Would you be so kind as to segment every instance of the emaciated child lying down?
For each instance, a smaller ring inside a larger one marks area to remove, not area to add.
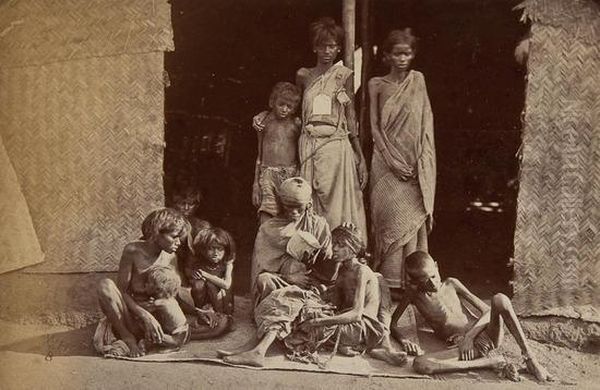
[[[395,324],[409,304],[414,304],[438,337],[457,347],[438,352],[419,356],[413,362],[414,369],[419,373],[430,374],[462,371],[478,368],[498,368],[504,364],[504,359],[494,351],[502,344],[505,323],[520,348],[528,371],[540,381],[555,380],[536,359],[528,345],[524,333],[510,301],[504,294],[496,294],[491,301],[491,308],[471,292],[456,278],[448,278],[442,281],[439,274],[437,264],[429,254],[417,250],[406,258],[406,267],[408,278],[408,286],[405,296],[400,302],[392,318],[392,323]],[[420,350],[416,344],[405,339],[395,326],[391,331],[409,354],[419,354]],[[461,300],[465,300],[482,312],[475,324],[470,323],[461,306]]]

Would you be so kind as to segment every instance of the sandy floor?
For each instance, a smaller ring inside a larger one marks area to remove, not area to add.
[[[257,371],[198,363],[144,363],[117,361],[94,356],[91,344],[92,326],[80,329],[31,324],[24,326],[0,320],[0,389],[112,389],[116,388],[139,389],[203,389],[209,386],[216,389],[238,388],[261,389],[327,389],[340,388],[383,389],[399,386],[423,389],[459,389],[468,388],[503,389],[540,389],[539,385],[526,377],[523,383],[514,383],[499,379],[486,379],[474,372],[433,379],[400,379],[368,378],[340,375],[297,372]],[[555,384],[551,388],[599,388],[600,378],[600,356],[576,352],[566,349],[532,342],[535,352],[552,373],[559,375],[563,380]],[[517,347],[508,336],[505,354],[510,359],[517,359]]]

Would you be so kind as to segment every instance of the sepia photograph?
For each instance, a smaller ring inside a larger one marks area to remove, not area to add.
[[[600,381],[600,0],[0,0],[0,389],[423,389],[597,389]]]

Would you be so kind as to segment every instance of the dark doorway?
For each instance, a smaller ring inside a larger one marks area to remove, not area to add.
[[[471,1],[399,1],[373,1],[373,42],[378,45],[390,29],[411,26],[421,39],[415,67],[425,74],[434,111],[438,167],[438,187],[436,203],[436,226],[431,237],[431,253],[437,258],[444,273],[458,276],[484,293],[500,290],[507,291],[511,274],[506,265],[512,253],[516,190],[509,185],[518,174],[516,154],[520,141],[520,115],[523,105],[524,73],[513,60],[514,45],[525,30],[511,9],[515,2]],[[170,81],[166,94],[166,121],[165,184],[167,200],[187,186],[198,186],[204,195],[203,212],[208,219],[232,232],[240,248],[235,274],[237,292],[247,292],[250,258],[256,227],[255,211],[250,202],[257,139],[250,125],[253,114],[267,108],[267,100],[272,85],[279,81],[293,81],[295,72],[300,66],[310,66],[314,61],[308,37],[308,24],[319,16],[332,16],[340,22],[342,0],[247,0],[177,0],[172,2],[172,16],[176,51],[166,54],[166,67]],[[382,74],[386,70],[377,62],[371,74]]]

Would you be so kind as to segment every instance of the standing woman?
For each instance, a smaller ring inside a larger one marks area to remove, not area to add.
[[[416,52],[416,39],[409,28],[390,32],[383,46],[384,59],[390,67],[390,72],[385,76],[372,78],[368,85],[369,90],[371,126],[374,143],[371,171],[370,194],[373,236],[375,240],[375,263],[372,267],[381,273],[387,281],[391,289],[405,288],[404,259],[415,250],[428,251],[427,235],[431,231],[435,191],[436,165],[433,126],[433,117],[423,74],[409,68]]]
[[[342,47],[344,36],[343,29],[330,18],[322,18],[312,24],[310,29],[313,51],[316,55],[316,65],[311,68],[300,68],[296,75],[296,82],[303,92],[302,115],[302,130],[299,141],[300,174],[313,186],[313,205],[316,212],[325,217],[332,229],[347,221],[354,223],[361,232],[366,232],[366,223],[362,191],[367,182],[367,170],[358,135],[354,105],[354,94],[352,88],[352,70],[340,64],[334,65]],[[366,244],[366,233],[362,237]]]

